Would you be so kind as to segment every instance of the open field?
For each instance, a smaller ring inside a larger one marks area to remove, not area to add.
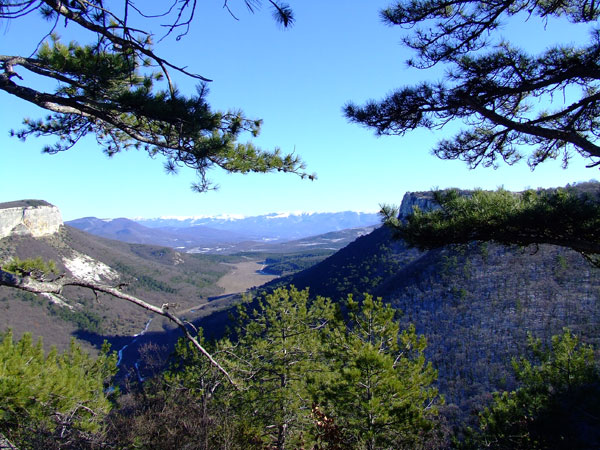
[[[249,260],[243,262],[231,264],[227,263],[222,263],[233,267],[233,270],[219,279],[217,285],[225,290],[222,295],[237,293],[242,293],[253,287],[259,286],[272,280],[279,277],[275,275],[265,275],[258,272],[264,267],[263,261]]]

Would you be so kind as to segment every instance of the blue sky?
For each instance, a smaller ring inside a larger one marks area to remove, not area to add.
[[[597,169],[586,169],[584,161],[574,157],[567,171],[554,162],[544,163],[532,173],[525,163],[510,167],[468,169],[463,162],[439,160],[429,152],[438,140],[450,134],[451,130],[418,130],[401,137],[375,137],[371,131],[347,122],[340,111],[346,102],[379,98],[396,88],[439,76],[440,72],[407,69],[404,61],[412,54],[400,45],[402,30],[382,24],[377,13],[389,1],[363,1],[327,2],[312,0],[291,2],[296,14],[296,26],[286,31],[272,21],[268,8],[252,16],[241,4],[230,2],[240,20],[235,20],[222,7],[222,0],[202,1],[189,34],[180,40],[166,39],[156,46],[157,53],[211,79],[209,99],[214,109],[242,109],[248,116],[264,119],[261,135],[253,141],[264,148],[280,147],[284,152],[295,151],[318,177],[313,183],[288,174],[231,175],[215,169],[209,176],[221,189],[204,194],[193,193],[189,187],[196,177],[193,171],[182,169],[177,176],[165,174],[160,160],[152,160],[142,152],[130,151],[108,159],[90,138],[67,152],[57,155],[41,155],[44,139],[31,138],[25,143],[9,137],[9,129],[19,129],[23,117],[41,118],[44,111],[0,91],[0,202],[29,198],[44,199],[60,207],[65,220],[88,216],[108,218],[237,214],[248,215],[296,211],[377,211],[379,203],[399,203],[405,191],[427,190],[438,187],[525,189],[556,186],[597,178]],[[30,54],[49,25],[33,15],[14,23],[0,23],[0,54]],[[504,31],[514,41],[540,50],[557,38],[586,36],[581,30],[561,24],[544,29],[530,23]],[[179,76],[177,82],[182,92],[194,93],[194,81]],[[69,38],[70,27],[58,33]]]

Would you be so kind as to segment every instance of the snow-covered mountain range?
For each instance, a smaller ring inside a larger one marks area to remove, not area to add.
[[[163,217],[148,219],[133,219],[138,223],[151,228],[159,228],[172,231],[183,228],[205,227],[229,232],[240,235],[252,240],[276,240],[283,241],[302,238],[346,229],[370,226],[380,224],[379,214],[350,211],[343,212],[307,213],[274,213],[250,217],[230,216],[204,217]]]
[[[268,243],[270,251],[295,248],[339,248],[361,235],[367,233],[380,224],[380,220],[377,214],[346,211],[335,213],[270,214],[261,216],[245,217],[190,217],[182,218],[166,217],[150,219],[100,219],[93,217],[88,217],[66,222],[66,224],[97,236],[133,243],[161,245],[191,252],[228,252],[258,250],[266,251]],[[273,244],[284,245],[281,249],[276,250]],[[309,237],[314,240],[304,242]]]

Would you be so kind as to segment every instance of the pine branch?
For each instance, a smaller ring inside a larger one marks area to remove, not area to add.
[[[404,39],[405,44],[416,51],[417,57],[408,61],[409,66],[426,69],[439,63],[447,64],[447,72],[439,82],[403,87],[379,101],[370,101],[361,107],[349,103],[344,110],[349,120],[374,129],[377,135],[402,135],[417,128],[442,129],[451,122],[462,122],[468,127],[451,138],[443,139],[433,150],[435,155],[443,159],[465,160],[472,169],[480,164],[497,168],[497,161],[503,160],[509,165],[521,160],[528,147],[532,149],[527,161],[532,169],[545,160],[560,158],[566,168],[573,150],[590,161],[588,167],[600,166],[600,93],[600,31],[594,30],[586,44],[576,46],[567,42],[552,47],[536,55],[531,55],[506,41],[496,32],[506,19],[519,15],[537,16],[544,21],[557,18],[586,26],[592,25],[600,15],[600,2],[516,2],[509,0],[486,1],[474,0],[413,0],[396,2],[382,12],[384,21],[411,30]]]
[[[171,68],[193,78],[205,81],[212,81],[202,76],[189,72],[183,67],[175,65],[157,55],[144,44],[131,36],[127,39],[121,37],[109,31],[107,27],[100,26],[88,20],[82,15],[74,11],[65,5],[65,3],[57,0],[43,0],[43,2],[58,14],[76,23],[84,28],[97,34],[109,40],[110,42],[123,48],[130,48],[156,62],[163,70],[165,76],[169,77],[167,68]],[[174,91],[174,86],[170,83],[170,89]]]

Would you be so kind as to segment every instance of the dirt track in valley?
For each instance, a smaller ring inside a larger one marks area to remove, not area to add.
[[[263,268],[262,261],[252,260],[234,264],[225,264],[233,267],[233,270],[219,279],[217,285],[225,289],[222,295],[237,293],[242,293],[253,287],[261,285],[279,277],[274,275],[264,275],[257,272]]]

